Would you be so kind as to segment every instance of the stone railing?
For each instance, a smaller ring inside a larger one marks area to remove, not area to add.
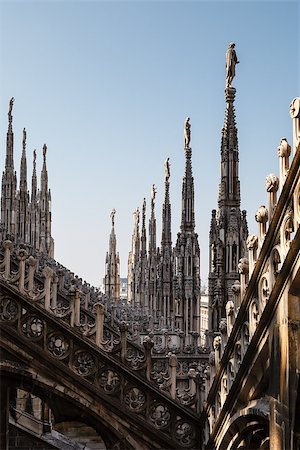
[[[239,263],[240,281],[236,281],[232,287],[234,301],[229,301],[226,305],[226,316],[221,320],[219,335],[215,336],[213,343],[214,348],[209,357],[210,371],[206,386],[206,405],[202,415],[203,422],[207,423],[206,436],[212,446],[213,440],[224,419],[226,413],[233,404],[246,378],[252,354],[258,346],[261,338],[267,330],[274,315],[280,293],[284,287],[285,281],[299,255],[300,230],[299,226],[300,222],[300,98],[293,100],[291,107],[291,114],[293,121],[293,151],[285,138],[281,139],[278,149],[279,165],[279,177],[272,174],[266,177],[266,188],[268,195],[268,207],[260,206],[255,217],[258,224],[258,235],[252,235],[248,237],[247,244],[249,252],[249,259],[243,258]],[[292,152],[292,162],[289,161]]]
[[[100,291],[90,286],[58,263],[42,254],[37,254],[32,248],[21,243],[15,243],[9,239],[5,239],[2,243],[2,259],[0,263],[0,281],[27,299],[33,304],[43,309],[57,320],[77,333],[77,335],[90,342],[119,362],[125,364],[129,369],[160,389],[166,395],[176,400],[183,406],[199,412],[203,401],[203,397],[207,355],[205,349],[198,349],[196,344],[197,336],[192,337],[195,345],[185,349],[180,332],[173,334],[178,345],[172,345],[164,355],[160,355],[159,347],[153,354],[153,347],[152,334],[140,336],[139,331],[133,329],[132,334],[128,332],[128,322],[118,319],[114,312],[115,308],[107,303]],[[9,306],[2,299],[0,306],[0,319],[10,321],[9,314]],[[193,355],[195,350],[199,350],[192,362],[184,363],[183,358]],[[61,349],[62,341],[58,339],[52,342],[58,347],[52,351],[59,353]],[[143,341],[143,345],[137,345],[135,332],[139,342]],[[36,324],[32,322],[27,326],[35,328]],[[178,351],[183,354],[177,356]]]

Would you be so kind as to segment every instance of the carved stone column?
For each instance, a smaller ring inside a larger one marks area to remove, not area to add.
[[[282,138],[280,144],[278,148],[278,152],[280,169],[280,173],[279,184],[280,190],[281,190],[285,181],[289,168],[289,157],[291,152],[291,148],[286,139],[287,138]]]
[[[172,398],[175,399],[176,397],[176,376],[177,362],[177,358],[176,354],[173,354],[169,353],[168,355],[169,359],[170,375],[171,384],[170,393]]]
[[[143,345],[145,349],[146,363],[146,376],[148,381],[152,380],[151,379],[152,363],[152,349],[154,345],[154,343],[149,336],[147,336],[144,338]]]
[[[259,224],[259,232],[258,236],[259,242],[259,252],[261,248],[265,237],[267,228],[266,229],[266,224],[268,220],[268,211],[266,207],[262,205],[257,211],[255,215],[255,219]]]
[[[295,155],[295,153],[299,145],[300,141],[300,98],[296,98],[291,102],[290,109],[290,113],[291,117],[293,120],[293,151]]]
[[[247,259],[248,258],[241,258],[239,262],[238,267],[240,275],[241,291],[241,302],[243,301],[244,293],[245,295],[246,287],[248,282],[249,268],[249,263]]]
[[[100,347],[103,341],[103,336],[104,316],[104,305],[100,303],[95,303],[93,307],[93,309],[96,315],[96,321],[95,326],[96,324],[96,336],[95,341],[96,345]]]

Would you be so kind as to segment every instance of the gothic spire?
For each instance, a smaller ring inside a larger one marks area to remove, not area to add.
[[[27,138],[25,127],[23,130],[22,153],[20,169],[20,192],[23,192],[27,193],[27,170],[26,151],[26,136]]]
[[[234,103],[236,90],[231,84],[232,80],[235,75],[235,64],[238,63],[233,43],[231,43],[226,54],[226,84],[225,93],[226,107],[224,125],[222,130],[221,151],[221,180],[219,192],[219,207],[223,206],[240,207],[240,184],[238,176],[238,143],[236,123]]]
[[[149,254],[153,254],[156,253],[156,229],[155,208],[155,198],[157,190],[156,189],[155,184],[152,185],[151,194],[151,209],[149,223]]]
[[[36,199],[37,193],[37,183],[36,164],[36,149],[34,149],[33,154],[33,170],[32,174],[31,193],[31,202],[34,203]]]
[[[48,145],[44,144],[43,149],[43,163],[41,175],[41,192],[42,192],[46,193],[48,190],[48,175],[47,171],[46,160],[47,146]]]
[[[162,250],[167,246],[171,250],[172,246],[171,227],[171,208],[169,194],[169,189],[170,167],[169,156],[164,164],[165,188],[165,193],[163,206],[162,217],[162,237],[161,244]]]
[[[120,264],[119,255],[117,252],[116,238],[114,224],[115,226],[115,217],[116,211],[114,208],[111,213],[111,217],[112,225],[109,242],[109,252],[107,252],[106,259],[105,287],[105,293],[109,299],[115,301],[119,301],[120,297],[120,283],[119,262]]]
[[[183,178],[182,193],[182,210],[181,231],[194,231],[195,224],[194,215],[194,182],[192,172],[192,164],[191,162],[192,150],[190,147],[190,136],[191,138],[190,129],[189,117],[185,120],[184,127],[184,131],[185,145],[184,149],[185,153],[185,174]]]
[[[14,171],[13,150],[13,140],[12,119],[13,118],[12,113],[13,106],[14,102],[14,98],[12,97],[9,103],[8,122],[7,142],[6,155],[5,171],[11,170],[12,172]]]
[[[142,220],[141,239],[141,256],[142,258],[146,256],[146,228],[145,224],[146,220],[146,201],[145,197],[143,201],[142,214]]]

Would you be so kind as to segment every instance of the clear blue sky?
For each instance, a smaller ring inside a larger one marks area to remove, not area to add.
[[[4,166],[8,103],[14,95],[15,166],[19,174],[23,126],[27,129],[28,174],[31,178],[32,150],[37,147],[39,171],[41,167],[42,144],[47,143],[49,180],[52,193],[52,212],[56,259],[92,284],[99,285],[104,273],[104,263],[110,231],[110,210],[116,209],[116,229],[121,262],[121,276],[127,276],[127,261],[133,227],[133,210],[146,198],[149,202],[151,183],[157,184],[156,212],[159,244],[161,229],[161,210],[163,195],[163,162],[169,155],[171,163],[171,190],[173,245],[180,225],[181,185],[184,171],[183,124],[186,115],[190,116],[192,128],[193,169],[195,181],[196,226],[201,246],[201,276],[204,281],[208,273],[208,238],[211,212],[217,205],[221,131],[224,119],[225,53],[229,42],[235,42],[239,63],[234,84],[237,90],[236,109],[239,143],[242,208],[248,210],[249,232],[258,232],[254,217],[256,209],[266,202],[265,175],[278,172],[277,146],[284,135],[291,141],[292,127],[289,111],[290,100],[299,95],[299,3],[295,1],[209,1],[145,1],[137,2],[74,1],[30,2],[24,1],[0,2],[0,60],[1,64],[0,77],[1,94],[0,103],[1,168]]]

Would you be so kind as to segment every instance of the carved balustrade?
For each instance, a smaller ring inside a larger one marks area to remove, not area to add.
[[[243,378],[247,373],[251,353],[256,347],[260,337],[268,326],[275,310],[279,293],[283,286],[285,277],[278,275],[288,273],[293,265],[295,258],[299,257],[300,221],[300,99],[294,99],[291,106],[291,115],[293,119],[294,138],[293,149],[293,161],[289,161],[291,148],[286,139],[282,139],[278,148],[280,177],[269,175],[266,180],[266,187],[268,194],[268,202],[269,212],[265,206],[261,206],[258,210],[255,217],[259,225],[258,236],[252,235],[248,237],[247,244],[249,255],[249,260],[244,258],[239,262],[240,282],[235,282],[232,287],[234,302],[230,301],[226,306],[226,335],[225,331],[225,319],[220,322],[220,336],[215,337],[214,344],[214,351],[210,355],[210,377],[207,381],[207,388],[208,392],[206,405],[202,417],[203,421],[209,423],[211,446],[218,428],[224,418],[229,405],[241,387]],[[277,199],[277,190],[280,194]]]
[[[113,407],[135,415],[134,422],[152,428],[154,433],[162,433],[165,439],[170,439],[172,443],[171,448],[196,448],[199,444],[199,431],[197,416],[160,392],[153,384],[149,383],[151,368],[151,349],[153,344],[150,339],[145,343],[146,351],[146,361],[150,364],[147,371],[148,380],[139,375],[124,363],[115,359],[111,353],[106,351],[86,336],[79,335],[71,325],[58,319],[51,311],[41,307],[41,302],[32,300],[28,295],[22,295],[1,276],[0,283],[1,287],[0,300],[0,319],[3,336],[8,339],[24,351],[29,353],[33,359],[33,363],[37,359],[38,363],[50,368],[49,375],[57,370],[64,374],[66,380],[72,379],[76,380],[81,379],[83,388],[95,393],[97,397],[109,403],[111,398]],[[47,276],[44,290],[41,298],[45,301],[47,294]],[[97,305],[99,317],[101,321],[102,308]],[[126,326],[121,332],[122,341],[122,332],[126,332]]]
[[[152,357],[153,345],[147,345],[147,336],[143,346],[135,341],[137,334],[140,342],[140,329],[136,319],[141,316],[141,312],[135,312],[123,307],[116,308],[108,303],[104,297],[99,291],[92,289],[78,277],[54,261],[42,255],[36,254],[33,249],[20,243],[14,243],[7,239],[3,243],[3,257],[0,263],[0,278],[7,283],[10,287],[23,295],[33,303],[43,308],[50,313],[59,321],[70,327],[81,336],[89,340],[118,361],[123,362],[127,367],[157,386],[165,394],[179,401],[181,405],[200,410],[199,399],[195,397],[188,382],[189,364],[183,376],[178,376],[178,370],[183,364],[176,361],[176,366],[170,366],[160,372]],[[199,360],[206,356],[206,350],[197,346],[198,334],[193,335],[189,346],[185,345],[184,336],[179,332],[169,334],[166,329],[165,338],[165,343],[169,352],[174,353],[181,352],[180,360],[196,353]],[[133,326],[130,333],[128,322],[119,319],[128,318],[127,314],[132,314]],[[162,353],[156,345],[154,353],[161,354],[165,359],[166,347],[162,347]]]

